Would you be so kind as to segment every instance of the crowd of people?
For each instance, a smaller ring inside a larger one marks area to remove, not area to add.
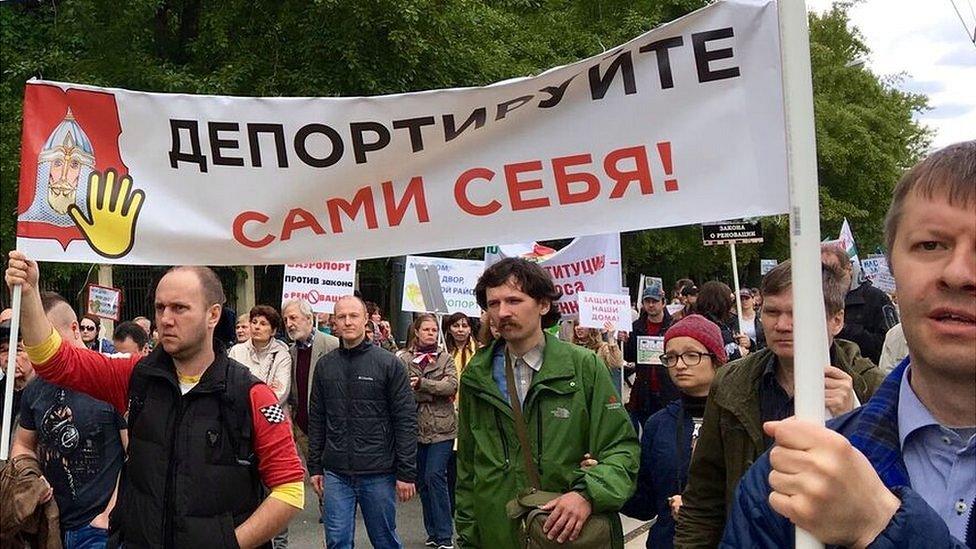
[[[521,547],[573,542],[579,547],[623,547],[620,514],[653,521],[646,547],[791,547],[793,523],[827,544],[855,547],[975,547],[976,541],[976,208],[976,141],[939,150],[907,172],[896,186],[885,227],[889,260],[899,291],[898,305],[869,282],[857,282],[847,252],[830,244],[823,247],[821,278],[829,359],[822,374],[827,427],[790,419],[795,414],[792,263],[787,259],[765,274],[759,287],[740,290],[741,317],[731,288],[721,281],[678,280],[669,297],[658,283],[642,289],[630,331],[588,328],[569,321],[559,331],[558,290],[544,268],[524,259],[506,259],[487,267],[473,291],[483,316],[417,314],[400,344],[377,306],[354,295],[338,299],[331,314],[317,313],[303,300],[256,306],[242,316],[225,309],[221,283],[207,267],[174,267],[159,280],[154,299],[155,323],[142,316],[117,325],[109,341],[97,316],[81,316],[57,293],[40,291],[38,264],[11,251],[5,281],[23,286],[20,346],[8,349],[9,321],[0,322],[0,360],[16,352],[16,430],[0,489],[4,545],[84,547],[287,547],[289,522],[304,506],[306,481],[318,497],[327,548],[353,547],[357,507],[373,547],[401,548],[396,504],[420,496],[427,547]],[[638,360],[638,340],[647,336],[663,338],[663,351],[648,364]]]

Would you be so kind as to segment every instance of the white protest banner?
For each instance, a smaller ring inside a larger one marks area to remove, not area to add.
[[[763,276],[766,274],[778,265],[778,261],[775,259],[760,259],[760,271]]]
[[[612,322],[614,331],[629,331],[631,327],[631,312],[629,295],[609,294],[584,291],[577,293],[579,314],[578,324],[582,327],[603,329],[606,322]]]
[[[86,313],[107,319],[118,321],[122,313],[120,313],[123,297],[123,293],[121,289],[93,284],[89,284],[87,288]]]
[[[470,317],[480,317],[481,310],[475,299],[474,288],[484,269],[484,262],[476,260],[465,260],[420,256],[408,256],[406,262],[401,310],[413,312],[426,312],[440,314],[461,312]]]
[[[886,256],[881,255],[876,256],[869,256],[868,258],[861,260],[861,267],[865,278],[871,281],[874,286],[889,294],[896,294],[896,287],[895,280],[890,272]]]
[[[664,336],[637,336],[637,364],[642,364],[661,365],[660,355],[664,352]]]
[[[340,297],[354,294],[356,267],[356,261],[331,261],[322,260],[302,263],[285,264],[282,291],[282,303],[292,299],[301,299],[307,301],[315,313],[333,313],[335,303]]]
[[[251,265],[296,263],[325,255],[333,259],[361,259],[521,241],[684,225],[720,219],[780,214],[789,211],[782,71],[775,0],[725,0],[707,6],[598,55],[527,78],[517,78],[478,88],[443,89],[374,97],[264,98],[151,93],[36,80],[26,84],[16,245],[35,260],[161,264]]]
[[[578,311],[577,293],[583,291],[610,293],[618,292],[622,282],[619,233],[578,237],[559,251],[534,243],[490,247],[486,249],[485,265],[489,266],[505,257],[521,257],[538,263],[549,272],[563,296],[555,303],[564,319],[576,318]]]

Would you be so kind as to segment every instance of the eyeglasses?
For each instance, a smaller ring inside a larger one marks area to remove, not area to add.
[[[660,357],[661,363],[668,368],[672,368],[677,365],[679,358],[683,361],[685,365],[691,367],[699,365],[703,356],[713,357],[714,359],[715,355],[711,353],[703,353],[692,351],[688,351],[679,355],[668,353],[661,354]]]
[[[80,331],[96,331],[96,327],[95,326],[85,325],[80,325]]]

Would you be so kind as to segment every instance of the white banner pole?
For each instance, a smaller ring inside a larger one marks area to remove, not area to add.
[[[446,350],[446,341],[447,335],[442,327],[444,314],[440,313],[435,313],[435,315],[438,331],[439,336],[438,341],[438,346]]]
[[[824,305],[822,294],[820,254],[820,224],[814,115],[807,12],[804,0],[779,0],[778,10],[787,142],[788,174],[791,210],[790,217],[793,301],[795,413],[798,418],[820,424],[824,423],[824,368],[829,362]],[[796,549],[820,549],[824,546],[807,532],[796,528]]]
[[[737,264],[737,259],[735,243],[733,241],[730,245],[731,257],[733,276],[736,308],[737,310],[738,332],[740,334],[744,333],[742,322],[742,306],[740,294],[740,285]]]
[[[626,364],[625,360],[620,366],[619,370],[620,384],[620,396],[622,402],[625,383],[625,374],[624,372]],[[617,338],[617,345],[621,352],[621,356],[623,356],[624,346],[623,342]]]
[[[6,461],[9,456],[10,439],[13,416],[13,397],[16,368],[17,345],[21,312],[22,288],[19,284],[13,287],[12,298],[12,307],[13,315],[11,319],[5,384],[4,393],[2,425],[2,433],[0,433],[0,460]]]

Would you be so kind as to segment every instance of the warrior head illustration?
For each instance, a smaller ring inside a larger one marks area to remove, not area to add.
[[[63,227],[72,226],[73,222],[67,214],[68,206],[73,203],[78,205],[83,211],[87,211],[87,187],[86,182],[95,165],[95,155],[90,139],[75,119],[69,107],[65,117],[48,138],[38,156],[37,182],[35,198],[23,218],[27,220],[45,222]]]

